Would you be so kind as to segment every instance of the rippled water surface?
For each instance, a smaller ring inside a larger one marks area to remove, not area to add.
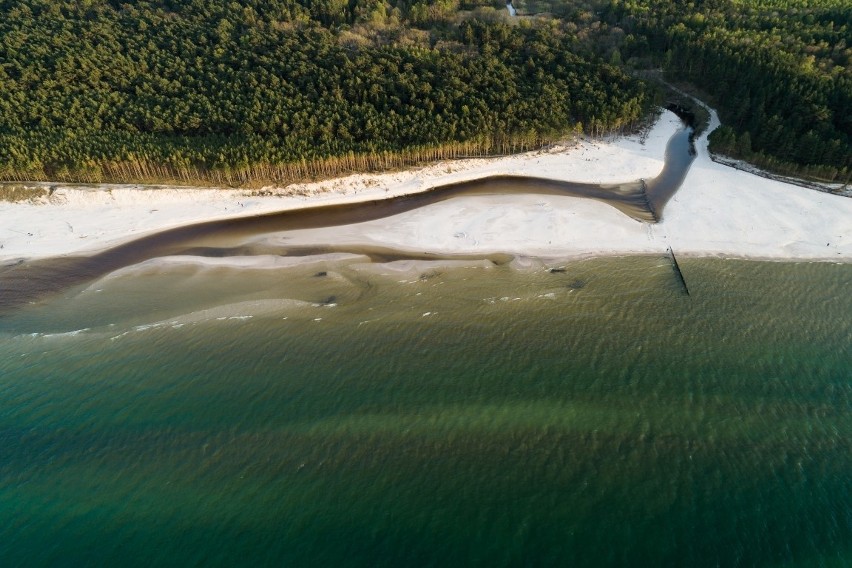
[[[290,267],[240,269],[157,262],[131,268],[0,317],[0,565],[388,565],[752,566],[767,565],[844,566],[852,562],[852,266],[680,259],[691,295],[686,296],[666,257],[603,259],[560,264],[561,272],[466,260],[454,266],[409,262],[375,265],[351,254]]]

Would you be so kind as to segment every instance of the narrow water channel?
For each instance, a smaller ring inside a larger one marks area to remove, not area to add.
[[[224,243],[233,243],[242,238],[275,232],[343,226],[387,218],[456,197],[476,195],[526,194],[583,197],[605,202],[640,222],[655,223],[661,219],[666,202],[679,188],[694,158],[690,127],[683,127],[672,136],[667,145],[664,168],[658,176],[649,180],[638,180],[617,184],[593,184],[514,175],[495,176],[444,185],[425,192],[366,202],[318,206],[263,215],[200,223],[167,230],[137,239],[93,255],[51,258],[20,262],[0,269],[0,314],[47,296],[90,281],[123,267],[132,265],[154,258],[177,254],[216,255],[238,254],[237,250],[227,248]],[[299,256],[333,250],[328,247],[320,247],[277,252],[284,255]],[[345,252],[361,252],[378,260],[395,259],[394,251],[384,251],[377,257],[372,250],[357,251],[350,248]],[[493,255],[496,263],[500,255]]]

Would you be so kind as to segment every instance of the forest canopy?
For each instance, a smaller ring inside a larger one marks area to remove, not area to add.
[[[622,58],[659,62],[671,79],[688,81],[711,95],[724,125],[711,136],[711,149],[786,173],[849,182],[852,175],[852,12],[848,0],[712,0],[688,2],[670,2],[663,0],[610,0],[602,18],[638,40],[623,43]]]
[[[852,173],[852,13],[842,0],[711,0],[677,3],[660,0],[514,0],[520,16],[510,18],[502,0],[194,0],[110,1],[0,0],[0,179],[211,182],[284,181],[307,176],[398,166],[441,158],[518,151],[581,132],[594,135],[636,127],[661,102],[653,87],[636,78],[635,70],[663,68],[671,79],[688,81],[711,95],[725,125],[711,137],[713,150],[789,173],[848,182]]]
[[[3,0],[0,27],[0,173],[3,178],[130,179],[169,177],[188,180],[270,178],[329,173],[348,167],[373,167],[439,157],[530,148],[573,132],[599,133],[630,126],[646,115],[653,102],[648,88],[619,69],[575,53],[575,37],[556,26],[509,23],[503,18],[472,18],[431,34],[399,23],[400,7],[372,0],[343,3],[327,0],[159,1],[132,3],[96,0],[68,3],[45,0]],[[417,6],[403,6],[407,15]]]

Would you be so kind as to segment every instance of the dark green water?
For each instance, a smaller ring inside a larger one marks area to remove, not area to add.
[[[684,296],[665,258],[597,259],[565,264],[565,273],[484,266],[445,268],[421,264],[404,271],[358,264],[357,258],[287,269],[241,270],[150,264],[0,318],[0,565],[286,565],[847,566],[852,555],[852,265],[769,263],[687,259],[680,261],[692,295]]]

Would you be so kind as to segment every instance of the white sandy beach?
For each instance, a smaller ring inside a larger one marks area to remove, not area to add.
[[[583,198],[524,195],[477,196],[457,198],[382,220],[328,229],[288,232],[288,244],[363,244],[444,254],[504,252],[527,256],[563,258],[662,252],[670,246],[680,255],[852,262],[852,200],[756,176],[711,161],[706,150],[706,134],[696,142],[698,155],[682,187],[666,207],[662,222],[653,225],[637,222],[607,204]],[[423,191],[442,184],[498,174],[518,174],[585,182],[610,183],[655,177],[662,168],[666,141],[681,124],[675,115],[665,111],[648,134],[605,141],[583,141],[575,146],[502,158],[447,162],[421,169],[377,175],[358,174],[334,180],[269,189],[270,195],[255,195],[247,190],[54,185],[53,195],[26,203],[0,202],[0,261],[92,252],[157,231],[196,222],[265,213],[314,205],[371,200]],[[718,122],[714,112],[711,130]]]

